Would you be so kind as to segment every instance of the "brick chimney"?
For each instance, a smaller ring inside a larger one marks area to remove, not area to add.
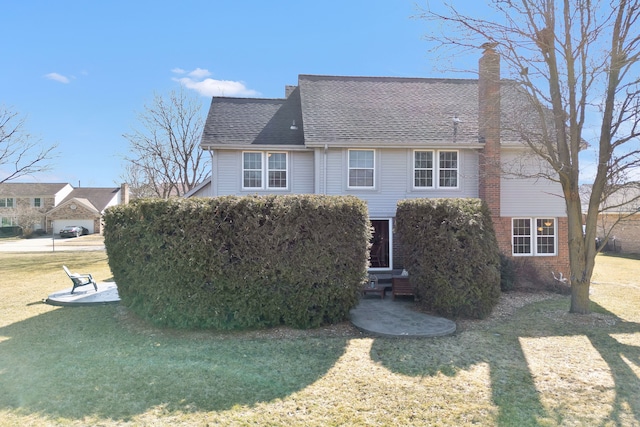
[[[121,184],[120,193],[120,204],[128,204],[129,202],[129,188],[128,184],[124,183]]]
[[[297,86],[293,85],[285,85],[285,98],[288,98],[295,89],[297,89]]]
[[[479,61],[479,79],[478,83],[479,115],[478,119],[479,131],[479,142],[485,144],[480,153],[480,164],[479,195],[487,204],[491,211],[495,225],[500,215],[500,131],[501,127],[500,118],[501,114],[500,97],[500,56],[495,50],[495,43],[486,43],[482,45],[485,50]]]

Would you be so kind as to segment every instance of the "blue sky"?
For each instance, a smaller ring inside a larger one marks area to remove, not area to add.
[[[412,18],[417,12],[415,0],[333,0],[311,1],[274,0],[144,1],[26,1],[3,1],[0,31],[2,63],[0,70],[0,103],[27,117],[27,130],[48,144],[57,143],[59,154],[52,171],[34,177],[39,182],[68,182],[75,186],[118,186],[123,169],[122,156],[127,152],[128,142],[121,136],[137,126],[137,115],[154,96],[179,88],[180,80],[202,99],[204,115],[212,96],[222,90],[226,96],[282,97],[286,84],[297,84],[297,74],[370,75],[428,77],[437,75],[428,55],[428,46],[422,38],[426,22]]]
[[[101,1],[26,1],[3,1],[0,31],[2,63],[0,67],[0,104],[27,117],[27,130],[47,144],[58,144],[58,155],[51,171],[34,177],[37,182],[68,182],[75,186],[114,186],[120,183],[128,142],[122,135],[139,126],[137,116],[152,99],[155,93],[162,95],[183,85],[202,99],[204,116],[212,95],[282,97],[285,85],[297,84],[297,74],[317,74],[416,77],[442,77],[444,64],[428,52],[430,47],[423,39],[427,23],[415,17],[426,0],[324,0],[320,1],[266,0]],[[480,51],[477,56],[462,57],[454,66],[475,69]],[[454,2],[464,10],[466,3],[478,9],[477,0]]]

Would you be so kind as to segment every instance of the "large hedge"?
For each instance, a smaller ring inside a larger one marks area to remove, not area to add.
[[[415,291],[418,302],[424,309],[431,310],[448,317],[462,317],[481,318],[486,317],[497,303],[500,295],[500,262],[498,246],[488,208],[480,199],[415,199],[398,202],[396,227],[401,240],[404,263]]]
[[[342,321],[357,303],[359,290],[366,279],[369,241],[371,232],[365,203],[354,197],[307,196],[275,196],[225,197],[201,199],[143,200],[111,208],[105,214],[105,242],[110,266],[117,284],[122,303],[153,323],[170,327],[230,329],[265,327],[284,325],[305,328]]]

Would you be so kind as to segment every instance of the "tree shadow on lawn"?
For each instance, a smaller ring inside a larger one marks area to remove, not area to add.
[[[570,321],[562,323],[544,317],[545,301],[525,308],[510,321],[502,321],[485,328],[460,332],[455,335],[424,340],[399,340],[377,339],[372,346],[371,358],[395,372],[411,376],[434,376],[440,374],[453,377],[477,364],[487,364],[489,368],[492,403],[499,408],[496,424],[505,426],[518,425],[540,425],[545,419],[561,425],[567,416],[562,406],[550,409],[543,404],[530,363],[523,347],[528,338],[535,346],[537,338],[580,337],[592,345],[607,366],[614,383],[613,390],[614,395],[607,420],[613,420],[618,425],[629,424],[629,416],[633,417],[631,424],[640,421],[640,379],[630,366],[640,369],[640,346],[626,344],[614,336],[640,333],[640,323],[626,322],[592,302],[593,313],[606,313],[600,318],[609,318],[612,322],[587,323],[588,316],[572,315],[563,307],[566,319],[578,319],[574,324]],[[550,353],[547,358],[541,359],[547,367],[559,362]],[[517,321],[517,315],[537,319],[533,322]],[[574,348],[565,348],[568,353],[580,351]],[[579,358],[583,355],[574,353],[570,358]],[[530,310],[539,311],[539,316],[532,315]],[[598,390],[599,384],[593,384],[594,388]]]
[[[159,406],[164,411],[217,411],[229,409],[236,405],[251,405],[285,397],[308,386],[325,374],[345,352],[348,338],[260,339],[216,339],[204,333],[186,339],[179,334],[143,333],[125,330],[116,318],[118,306],[95,306],[56,309],[0,329],[0,408],[26,414],[40,414],[53,418],[81,419],[94,416],[124,421]]]

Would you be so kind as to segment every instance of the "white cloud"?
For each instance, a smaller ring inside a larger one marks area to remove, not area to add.
[[[173,80],[180,83],[185,87],[196,91],[200,94],[204,96],[253,97],[258,96],[259,92],[247,88],[244,82],[225,80],[219,80],[208,78],[211,74],[208,70],[199,68],[189,72],[179,68],[177,68],[171,71],[177,74],[187,74],[187,76],[178,78],[174,76]]]
[[[203,79],[210,76],[211,74],[208,70],[199,68],[196,68],[196,69],[188,73],[188,76],[195,79]]]
[[[53,72],[55,73],[50,73],[43,76],[49,80],[53,80],[62,83],[67,84],[71,81],[70,80],[69,78],[60,74]]]

